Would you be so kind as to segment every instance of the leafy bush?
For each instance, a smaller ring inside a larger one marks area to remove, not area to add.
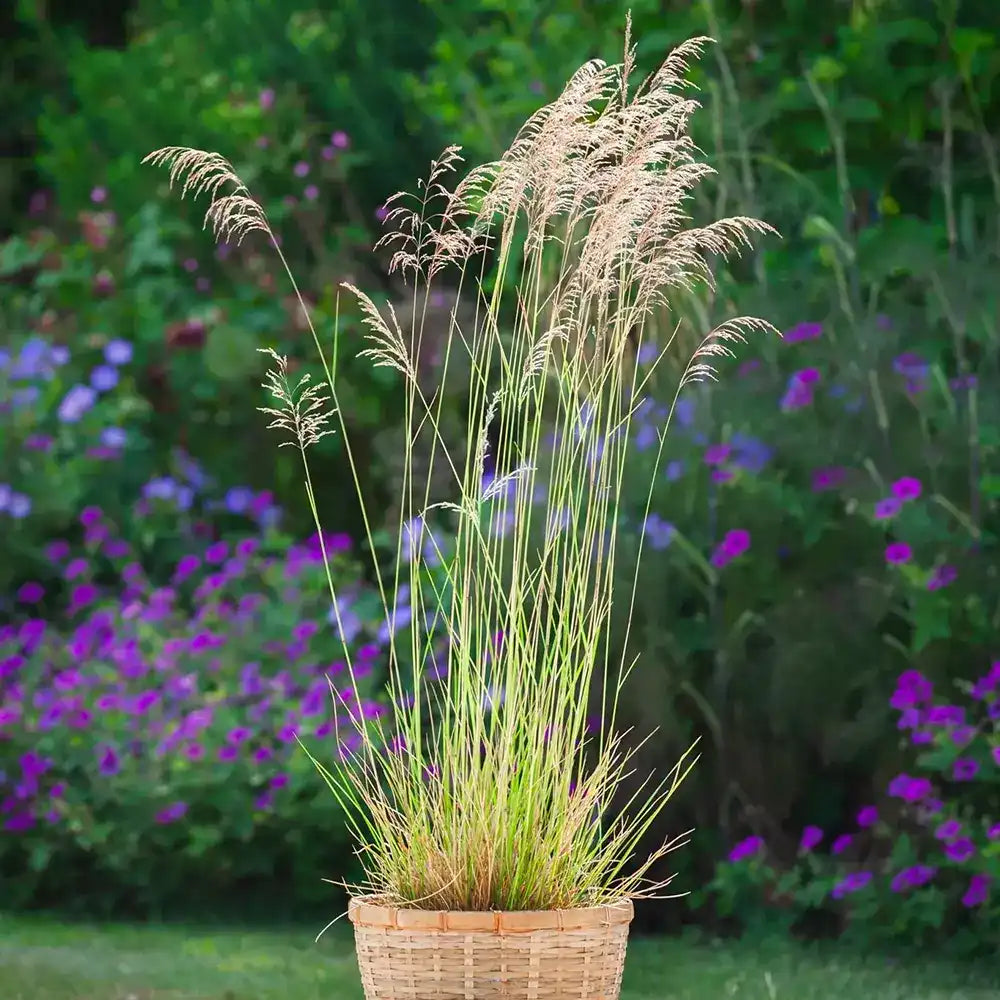
[[[16,600],[26,610],[48,598],[62,610],[3,627],[0,633],[0,802],[3,831],[0,859],[9,905],[53,903],[145,912],[177,903],[215,902],[256,882],[285,879],[302,902],[329,897],[319,875],[348,851],[343,814],[312,778],[311,766],[294,742],[298,735],[317,752],[350,752],[360,739],[347,710],[332,718],[330,683],[349,688],[344,652],[349,648],[361,697],[359,716],[375,726],[388,707],[374,697],[381,685],[386,637],[375,592],[360,582],[346,535],[327,535],[324,545],[342,592],[339,629],[332,625],[318,537],[298,546],[273,532],[236,534],[231,542],[211,540],[190,513],[173,509],[172,528],[185,547],[165,586],[155,586],[113,519],[94,506],[79,515],[85,531],[83,544],[53,543],[48,552],[62,585],[54,597],[36,580],[21,585]],[[167,502],[151,498],[134,515],[143,531],[157,531],[156,505]],[[107,584],[108,564],[116,571]]]
[[[959,686],[972,702],[970,709],[951,703],[950,691],[935,698],[933,682],[912,668],[900,674],[890,702],[899,713],[898,728],[909,732],[910,753],[916,748],[916,776],[900,772],[887,785],[888,802],[865,806],[857,813],[855,828],[830,835],[829,855],[816,854],[816,849],[829,835],[817,825],[803,829],[796,860],[786,864],[767,856],[765,840],[756,835],[737,843],[709,886],[725,911],[744,914],[765,896],[782,906],[789,923],[825,908],[838,912],[845,935],[864,943],[948,947],[967,954],[994,954],[1000,902],[994,888],[1000,876],[1000,663],[996,661],[974,684]]]

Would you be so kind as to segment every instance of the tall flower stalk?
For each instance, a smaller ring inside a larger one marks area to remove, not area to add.
[[[348,815],[368,884],[353,888],[405,906],[461,910],[570,908],[656,894],[669,880],[651,885],[646,874],[676,839],[636,864],[634,851],[694,762],[690,750],[661,781],[648,780],[615,817],[607,810],[636,750],[616,728],[617,701],[631,666],[608,640],[612,613],[630,616],[638,569],[629,594],[613,588],[619,532],[641,530],[620,518],[631,425],[656,364],[640,369],[632,363],[634,339],[674,290],[712,282],[707,256],[737,252],[770,226],[742,216],[691,228],[683,205],[711,168],[699,161],[686,127],[698,104],[687,96],[686,67],[709,39],[682,44],[636,91],[629,90],[635,57],[628,34],[623,64],[588,63],[573,76],[558,99],[530,118],[500,160],[471,170],[451,191],[445,184],[461,162],[457,146],[444,151],[415,197],[396,195],[387,207],[392,268],[407,277],[414,293],[406,315],[378,307],[362,290],[345,286],[360,304],[367,333],[361,355],[398,373],[405,390],[404,454],[393,586],[379,578],[387,622],[396,623],[405,592],[413,618],[405,632],[389,628],[392,734],[360,717],[350,692],[334,692],[338,715],[358,731],[358,747],[332,761],[313,761]],[[236,240],[259,228],[267,235],[295,284],[262,208],[219,154],[172,147],[149,154],[189,190],[213,197],[206,218],[218,237]],[[274,426],[291,432],[303,458],[308,498],[319,527],[318,503],[309,474],[308,446],[324,425],[314,389],[290,384],[282,358],[266,383],[276,400]],[[713,374],[712,363],[752,331],[774,329],[761,320],[740,316],[709,332],[685,367],[678,388]],[[432,344],[425,325],[432,292],[445,280],[471,308],[468,321],[456,307],[443,344]],[[332,363],[310,324],[355,485],[360,483],[338,394],[336,330]],[[444,418],[450,398],[465,401],[464,432],[455,436]],[[358,488],[370,543],[374,521]],[[600,726],[589,721],[593,702],[599,702]],[[663,452],[668,419],[660,436],[656,467]],[[440,374],[428,385],[429,360]],[[438,542],[442,525],[454,542]],[[674,338],[659,346],[662,360]]]

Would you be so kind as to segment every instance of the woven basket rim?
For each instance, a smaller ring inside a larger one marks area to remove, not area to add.
[[[628,899],[602,906],[532,911],[474,911],[426,910],[394,906],[377,896],[361,896],[350,899],[348,912],[349,918],[356,927],[393,930],[465,933],[529,933],[542,930],[557,931],[586,930],[631,923],[634,913],[632,901]]]

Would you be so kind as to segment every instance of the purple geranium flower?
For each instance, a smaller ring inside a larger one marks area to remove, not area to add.
[[[822,841],[824,834],[822,829],[813,825],[811,825],[804,828],[800,842],[799,850],[805,853],[810,852]]]
[[[102,775],[107,776],[112,776],[118,773],[120,766],[119,758],[114,749],[109,746],[104,748],[99,755],[99,770]]]
[[[927,589],[932,591],[944,588],[954,582],[957,577],[957,570],[954,566],[948,565],[942,565],[934,569],[929,578],[927,584]]]
[[[878,809],[874,806],[866,806],[861,809],[857,816],[857,822],[859,827],[866,828],[873,826],[878,822]]]
[[[932,792],[932,786],[928,779],[920,777],[912,777],[906,774],[900,774],[891,781],[888,787],[889,795],[911,803],[915,803],[927,797]]]
[[[704,462],[708,465],[718,465],[725,461],[729,456],[732,450],[729,444],[722,443],[710,446],[704,453]]]
[[[815,493],[833,489],[842,484],[846,475],[846,470],[841,467],[829,467],[818,469],[813,473],[812,482],[812,489]]]
[[[902,870],[893,879],[891,883],[891,890],[898,893],[910,888],[917,888],[928,883],[935,876],[937,869],[929,866],[921,865],[915,865]]]
[[[877,502],[874,509],[874,515],[877,520],[884,520],[893,517],[901,510],[901,501],[895,497],[887,497]]]
[[[17,592],[17,600],[22,603],[28,603],[32,604],[37,603],[42,600],[45,594],[44,586],[36,581],[29,581],[22,585]]]
[[[849,849],[853,842],[853,837],[849,834],[843,834],[835,838],[831,846],[831,851],[835,856],[843,853]]]
[[[888,545],[885,550],[885,559],[888,564],[897,565],[908,562],[912,557],[912,549],[906,542],[893,542]]]
[[[746,860],[764,850],[764,842],[762,838],[758,836],[752,836],[741,841],[734,846],[729,854],[729,861],[735,863]]]
[[[959,758],[954,762],[953,769],[953,776],[956,781],[969,781],[973,780],[979,769],[978,763],[974,760],[970,758]]]
[[[848,875],[833,887],[831,894],[835,899],[840,899],[847,895],[860,891],[869,885],[872,880],[872,872],[860,871]]]
[[[815,322],[803,322],[798,324],[789,330],[784,332],[783,337],[784,342],[791,344],[817,339],[822,336],[823,329],[822,324]]]
[[[962,830],[962,824],[956,819],[950,819],[939,825],[935,831],[934,836],[938,839],[946,842],[954,839],[958,837]]]
[[[967,888],[961,899],[962,905],[968,909],[985,903],[988,897],[991,878],[987,874],[976,873],[971,878]]]
[[[95,390],[91,386],[74,385],[67,393],[57,408],[57,415],[59,420],[64,423],[77,423],[85,413],[92,408],[97,398]]]
[[[892,484],[891,489],[893,496],[897,498],[901,501],[909,501],[918,498],[922,491],[922,485],[920,481],[913,477],[903,477]]]
[[[185,802],[177,801],[168,806],[156,814],[155,820],[158,824],[165,825],[178,821],[188,812],[188,806]]]
[[[719,569],[732,560],[748,550],[751,540],[750,532],[744,529],[735,529],[728,532],[713,554],[711,563]]]
[[[957,862],[963,862],[972,857],[975,852],[975,845],[969,838],[961,838],[948,843],[945,848],[946,855],[951,859]]]

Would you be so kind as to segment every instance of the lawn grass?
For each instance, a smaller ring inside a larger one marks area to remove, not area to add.
[[[210,929],[175,925],[145,926],[70,924],[47,918],[0,917],[0,999],[5,1000],[362,1000],[348,927],[337,927],[314,945],[310,928],[270,932]],[[853,1000],[996,1000],[1000,995],[1000,968],[972,970],[945,964],[890,964],[886,959],[864,958],[838,948],[808,949],[774,938],[762,943],[734,942],[700,945],[677,939],[636,939],[630,946],[623,1000]]]

